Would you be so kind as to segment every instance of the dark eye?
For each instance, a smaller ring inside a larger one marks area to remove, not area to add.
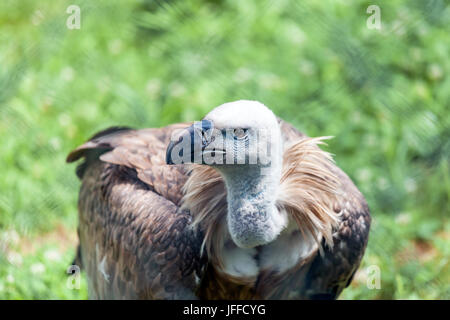
[[[233,134],[235,139],[242,139],[246,138],[248,130],[249,129],[237,128],[235,129],[233,129]]]

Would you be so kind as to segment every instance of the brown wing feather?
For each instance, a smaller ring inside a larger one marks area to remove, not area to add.
[[[68,157],[69,162],[85,157],[85,161],[78,171],[82,180],[79,202],[79,229],[81,262],[87,273],[90,297],[102,299],[178,299],[195,298],[198,285],[203,273],[205,260],[200,257],[201,234],[190,229],[191,216],[189,212],[183,211],[178,206],[181,194],[181,187],[187,178],[181,166],[163,166],[165,149],[172,130],[186,124],[158,129],[133,130],[124,128],[106,130],[72,152]]]

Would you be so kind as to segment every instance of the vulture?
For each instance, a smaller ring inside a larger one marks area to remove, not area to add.
[[[78,204],[79,218],[78,231],[79,241],[76,262],[86,273],[89,299],[336,299],[350,283],[362,259],[367,243],[371,220],[368,206],[363,196],[351,180],[334,162],[330,154],[318,148],[327,137],[310,138],[276,116],[268,107],[257,101],[240,100],[223,104],[210,111],[201,121],[169,125],[163,128],[133,129],[125,127],[113,127],[100,132],[68,155],[67,163],[83,159],[76,172],[81,181]]]

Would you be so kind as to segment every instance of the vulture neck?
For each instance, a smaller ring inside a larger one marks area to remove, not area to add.
[[[273,161],[271,166],[262,167],[257,165],[231,166],[220,170],[224,178],[227,191],[227,223],[229,232],[234,243],[241,248],[251,248],[272,242],[287,225],[288,218],[285,212],[280,213],[276,205],[281,176],[281,155],[280,158]]]

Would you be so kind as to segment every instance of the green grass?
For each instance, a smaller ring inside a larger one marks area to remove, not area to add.
[[[380,1],[382,30],[369,30],[366,25],[368,1],[216,1],[212,0],[162,1],[62,1],[2,0],[0,4],[0,275],[0,299],[83,299],[88,297],[84,277],[80,290],[68,290],[66,270],[74,255],[77,219],[76,203],[79,184],[72,165],[64,164],[66,154],[97,131],[112,125],[127,125],[135,127],[154,127],[180,121],[200,119],[210,109],[224,102],[240,99],[260,100],[309,136],[334,135],[327,150],[333,153],[338,164],[350,175],[367,199],[374,219],[368,247],[360,270],[350,288],[343,292],[342,299],[450,299],[450,172],[450,78],[449,41],[450,8],[445,1]],[[81,7],[81,30],[66,29],[66,7],[75,3]],[[377,265],[381,273],[381,289],[369,289],[366,284],[368,266]]]

